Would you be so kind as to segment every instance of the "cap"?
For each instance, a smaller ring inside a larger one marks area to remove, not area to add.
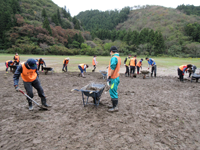
[[[64,58],[67,60],[69,60],[69,58]]]
[[[110,51],[115,52],[117,52],[117,48],[114,46],[113,45],[110,49]]]
[[[37,69],[37,67],[36,60],[31,58],[27,60],[27,62],[31,69]]]

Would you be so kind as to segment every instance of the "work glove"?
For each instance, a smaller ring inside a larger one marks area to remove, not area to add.
[[[111,82],[111,77],[109,75],[109,78],[107,80],[107,85],[110,86]]]
[[[152,68],[154,66],[152,63]]]
[[[17,93],[20,89],[16,84],[15,89],[17,91]]]
[[[181,74],[184,76],[184,73]]]
[[[148,69],[149,69],[149,68],[148,67]]]

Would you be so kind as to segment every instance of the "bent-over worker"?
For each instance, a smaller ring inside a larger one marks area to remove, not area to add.
[[[146,59],[148,62],[148,68],[149,70],[150,66],[152,67],[151,72],[151,78],[152,76],[154,71],[154,77],[156,77],[156,75],[157,69],[156,64],[154,60],[154,59],[146,57]]]
[[[67,73],[67,66],[69,62],[69,58],[65,58],[63,61],[63,66],[62,71],[66,71]]]
[[[8,67],[12,66],[13,64],[14,66],[14,62],[11,60],[7,60],[5,63],[6,69],[6,73],[8,73]]]
[[[90,67],[86,64],[79,64],[78,67],[81,72],[81,76],[84,77],[85,77],[83,71],[86,72],[86,68]]]
[[[46,68],[46,66],[45,62],[41,57],[38,61],[39,65],[38,63],[38,72],[40,70],[40,66],[42,66],[41,69],[42,67],[42,73],[43,71],[43,65],[45,65]]]
[[[94,55],[93,59],[92,64],[94,68],[92,71],[93,72],[95,72],[96,66],[98,62],[96,60],[96,55]]]
[[[46,104],[46,98],[42,87],[40,83],[38,70],[37,69],[36,60],[34,59],[29,59],[24,63],[23,63],[20,65],[19,66],[15,72],[13,78],[14,82],[14,86],[17,92],[20,89],[18,85],[20,75],[21,75],[24,85],[24,87],[26,91],[28,96],[32,98],[33,98],[33,87],[37,90],[38,94],[41,99],[41,102],[43,106],[48,107],[50,106]],[[31,100],[27,98],[29,107],[29,110],[31,110],[33,109],[32,102]]]
[[[183,78],[184,74],[187,70],[187,69],[192,67],[192,65],[190,64],[186,65],[179,66],[178,70],[177,68],[179,78],[181,82],[182,81],[183,83]]]

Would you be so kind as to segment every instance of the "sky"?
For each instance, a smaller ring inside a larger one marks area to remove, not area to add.
[[[196,6],[200,6],[200,1],[198,0],[189,0],[191,1],[185,0],[172,0],[174,1],[168,0],[51,0],[60,7],[62,7],[66,6],[67,10],[68,8],[72,17],[77,15],[82,11],[91,10],[97,9],[101,11],[112,10],[117,9],[119,10],[127,6],[131,7],[141,5],[139,6],[148,5],[157,5],[167,7],[175,8],[179,5],[183,4],[187,5],[188,4]]]

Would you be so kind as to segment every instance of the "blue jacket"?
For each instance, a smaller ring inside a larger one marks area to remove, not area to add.
[[[150,65],[156,65],[155,61],[151,58],[149,58],[148,63]]]

